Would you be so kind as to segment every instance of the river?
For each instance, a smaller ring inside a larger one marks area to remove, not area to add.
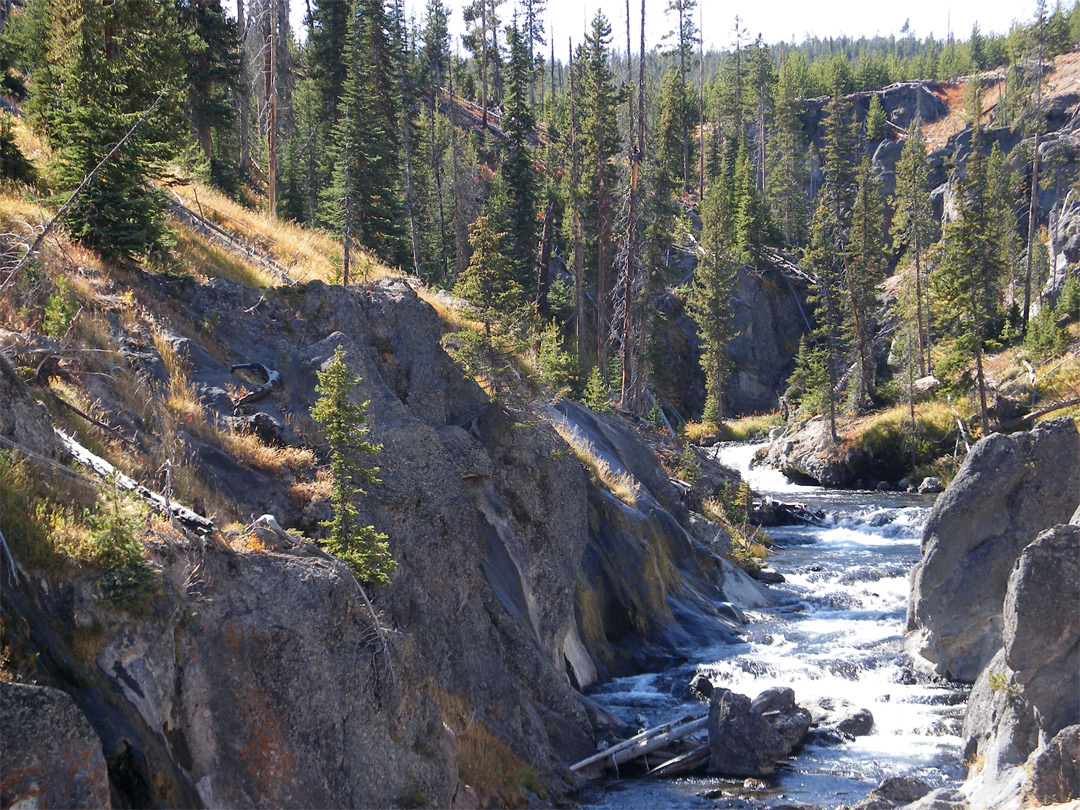
[[[770,587],[783,597],[779,607],[748,611],[742,642],[700,650],[695,662],[663,672],[619,679],[599,687],[590,695],[624,722],[655,725],[704,707],[691,701],[685,686],[696,672],[703,672],[716,684],[753,697],[770,686],[791,686],[800,705],[825,700],[871,710],[875,721],[871,734],[840,745],[807,744],[775,777],[763,780],[768,787],[748,793],[741,782],[710,777],[675,779],[609,779],[580,798],[590,808],[712,807],[717,802],[702,795],[721,788],[727,796],[748,796],[765,805],[799,801],[825,808],[853,804],[868,794],[886,775],[914,773],[935,786],[959,783],[959,731],[964,695],[952,688],[935,685],[914,673],[902,649],[909,570],[919,558],[919,533],[933,499],[901,493],[833,491],[793,484],[775,470],[750,466],[759,445],[730,445],[716,450],[720,462],[739,471],[757,493],[826,509],[825,525],[769,529],[775,545],[769,562],[787,581]]]

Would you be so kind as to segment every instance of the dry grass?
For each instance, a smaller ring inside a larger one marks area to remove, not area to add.
[[[542,792],[542,786],[534,769],[513,754],[509,746],[492,732],[487,723],[476,715],[465,696],[447,691],[437,686],[432,686],[432,692],[444,723],[456,734],[458,746],[457,759],[460,779],[475,791],[481,807],[522,807],[528,804],[528,793],[538,794]]]
[[[216,276],[230,280],[250,288],[261,289],[279,284],[279,280],[255,264],[214,244],[202,235],[180,228],[177,233],[176,246],[172,264],[184,269],[190,269],[200,276]]]
[[[632,476],[626,473],[615,473],[605,459],[601,458],[591,443],[564,420],[551,423],[553,427],[570,447],[575,456],[587,468],[594,483],[607,489],[626,504],[636,508],[640,486]]]
[[[469,318],[444,295],[440,295],[441,291],[435,290],[425,286],[421,286],[416,290],[418,297],[432,307],[442,320],[451,330],[456,331],[465,329],[477,332],[482,331],[484,327],[481,322]]]
[[[273,220],[264,212],[246,208],[211,187],[191,182],[174,189],[187,206],[231,233],[273,255],[279,263],[288,268],[293,277],[301,281],[317,279],[330,283],[340,278],[342,249],[340,243],[325,231],[306,228],[285,220]],[[400,271],[388,268],[363,251],[357,250],[354,254],[353,277],[358,281],[368,281],[390,275],[399,275]]]

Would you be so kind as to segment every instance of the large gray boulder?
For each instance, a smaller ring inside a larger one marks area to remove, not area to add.
[[[1047,742],[1080,722],[1080,673],[1077,663],[1080,652],[1080,619],[1075,608],[1080,602],[1080,527],[1059,525],[1047,531],[1025,549],[1011,575],[1004,604],[1004,646],[980,674],[969,699],[963,726],[966,761],[980,764],[971,771],[968,789],[974,804],[998,807],[1019,806],[1025,794],[1033,789],[1045,796],[1069,793],[1069,779],[1055,774],[1069,770],[1067,761],[1072,739],[1067,733],[1052,747]],[[1033,782],[1032,775],[1041,761],[1042,776]]]
[[[1004,649],[1006,662],[1014,673],[1014,681],[1022,687],[1025,699],[1035,711],[1041,730],[1050,737],[1067,725],[1080,722],[1080,604],[1080,526],[1058,525],[1044,533],[1025,549],[1011,575],[1004,605]]]
[[[101,744],[86,718],[67,694],[55,689],[0,681],[0,727],[4,741],[0,749],[0,807],[58,807],[107,808],[111,806],[107,770]]]
[[[711,696],[708,722],[709,756],[708,773],[731,776],[748,777],[774,774],[779,762],[805,741],[811,721],[810,711],[795,705],[793,690],[782,688],[766,690],[753,701],[748,697],[723,688],[715,688]]]
[[[976,444],[955,478],[936,503],[922,534],[922,558],[913,571],[907,618],[910,652],[929,661],[940,676],[972,683],[1002,645],[1002,607],[1010,573],[1024,548],[1044,529],[1068,521],[1080,502],[1080,436],[1072,419],[1061,419],[1041,424],[1029,433],[1009,435],[994,434]]]

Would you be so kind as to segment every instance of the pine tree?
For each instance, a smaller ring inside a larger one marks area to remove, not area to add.
[[[220,141],[215,152],[215,134],[226,139],[233,134],[237,118],[230,96],[238,90],[240,78],[239,39],[236,24],[225,15],[219,0],[176,0],[179,22],[191,34],[184,39],[188,114],[196,139],[211,167],[211,176],[219,180],[232,173],[236,160],[222,153]]]
[[[983,347],[995,315],[1000,295],[999,284],[1005,269],[1002,245],[995,240],[1000,236],[999,225],[995,224],[995,209],[988,180],[987,161],[981,154],[980,101],[976,95],[974,106],[977,114],[973,116],[972,149],[967,159],[964,174],[957,180],[958,218],[946,226],[943,236],[941,262],[933,277],[934,290],[942,327],[954,340],[957,351],[974,359],[981,423],[984,436],[989,433],[986,386],[983,364]],[[1000,154],[994,161],[1000,163]]]
[[[920,377],[927,375],[929,363],[928,309],[925,286],[924,253],[933,241],[934,216],[928,185],[929,169],[926,156],[926,148],[918,118],[910,123],[901,154],[895,170],[896,185],[892,203],[894,212],[891,230],[898,247],[906,249],[908,256],[914,261],[914,271],[911,277],[914,287],[912,305],[918,345],[918,364]]]
[[[864,156],[857,170],[856,181],[857,188],[852,215],[852,224],[849,239],[849,257],[846,264],[847,284],[852,312],[856,342],[859,353],[860,387],[854,399],[859,409],[866,404],[873,389],[873,370],[869,353],[869,342],[872,331],[870,323],[877,285],[883,278],[888,259],[883,239],[883,200],[878,179],[869,156]]]
[[[323,221],[361,244],[392,265],[402,266],[408,263],[400,187],[401,172],[401,134],[396,62],[389,23],[382,0],[357,0],[350,19],[345,57],[347,73],[338,119],[332,131],[332,152],[335,168],[333,184],[324,194]]]
[[[509,324],[521,310],[523,303],[523,290],[516,280],[513,263],[505,254],[505,246],[509,236],[504,232],[496,229],[494,222],[499,220],[490,211],[478,217],[471,230],[470,241],[472,254],[467,269],[459,276],[454,292],[472,305],[478,319],[483,323],[486,337],[491,338],[494,324]]]
[[[667,7],[668,14],[675,14],[675,29],[667,35],[674,39],[674,50],[678,58],[680,98],[679,108],[682,112],[680,123],[682,148],[682,176],[684,191],[690,188],[691,175],[689,127],[687,82],[688,62],[692,63],[696,41],[697,29],[693,19],[693,12],[697,5],[697,0],[668,0]]]
[[[585,245],[589,263],[596,268],[597,334],[597,363],[605,367],[607,362],[611,284],[611,269],[613,260],[614,190],[617,177],[614,159],[621,149],[616,111],[619,99],[609,61],[611,27],[604,13],[597,11],[584,45],[581,66],[581,149],[582,169],[579,191],[583,204],[583,218],[590,236]]]
[[[735,253],[739,260],[757,267],[770,229],[766,208],[754,180],[754,173],[748,153],[748,146],[745,138],[740,138],[734,179],[735,209],[734,219]],[[718,221],[717,228],[722,227]]]
[[[363,584],[387,585],[397,564],[390,555],[386,535],[376,531],[372,525],[360,525],[355,499],[363,493],[361,483],[378,483],[378,467],[364,466],[363,459],[380,451],[382,447],[367,440],[366,403],[358,405],[351,401],[351,390],[360,382],[359,378],[351,379],[343,348],[339,345],[330,361],[317,373],[318,381],[315,390],[320,396],[311,410],[312,418],[323,426],[330,454],[331,493],[330,498],[332,517],[319,523],[321,527],[330,531],[329,535],[321,544],[330,553],[347,563],[354,576]]]
[[[776,88],[775,115],[771,148],[771,171],[768,177],[768,194],[773,220],[781,230],[786,244],[794,246],[800,245],[805,235],[808,219],[807,206],[803,191],[808,179],[806,160],[806,141],[799,116],[803,106],[798,90],[792,76],[793,70],[786,69],[791,60],[790,56],[781,66],[779,81]]]
[[[508,225],[512,258],[516,267],[516,280],[523,289],[529,286],[536,257],[538,235],[537,231],[538,181],[533,166],[529,143],[534,136],[535,123],[526,96],[532,73],[529,55],[515,18],[508,30],[508,41],[510,57],[503,123],[503,129],[508,137],[502,156],[501,172],[509,196]]]
[[[887,118],[878,93],[873,93],[870,98],[869,109],[865,121],[865,128],[866,140],[873,146],[885,138],[887,134]]]
[[[714,187],[707,196],[702,208],[702,253],[697,266],[689,299],[689,313],[697,324],[699,337],[702,344],[701,366],[706,376],[706,403],[702,419],[718,424],[722,421],[724,388],[731,368],[728,345],[735,336],[731,300],[734,293],[736,262],[723,232],[720,191]]]

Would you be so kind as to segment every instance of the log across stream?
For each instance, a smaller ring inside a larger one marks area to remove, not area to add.
[[[839,742],[812,734],[803,748],[773,776],[744,785],[742,780],[707,776],[653,779],[610,770],[578,797],[583,806],[593,808],[710,807],[720,796],[746,796],[763,806],[798,801],[824,808],[853,804],[866,796],[886,775],[912,773],[935,786],[959,782],[959,734],[965,695],[951,687],[930,682],[914,670],[902,647],[909,570],[919,557],[919,533],[933,499],[928,497],[876,492],[833,492],[791,484],[778,472],[748,468],[755,446],[721,447],[720,461],[743,472],[757,492],[822,508],[828,513],[824,525],[769,529],[777,545],[770,563],[787,581],[771,586],[784,597],[777,608],[749,611],[742,642],[698,650],[694,662],[665,671],[620,679],[597,688],[590,696],[628,724],[656,728],[676,721],[674,728],[684,727],[687,715],[703,716],[708,707],[689,693],[688,682],[699,672],[719,686],[754,697],[770,686],[793,687],[797,703],[810,708],[816,720],[831,710],[868,709],[875,719],[871,734]],[[661,763],[650,758],[650,769]]]

